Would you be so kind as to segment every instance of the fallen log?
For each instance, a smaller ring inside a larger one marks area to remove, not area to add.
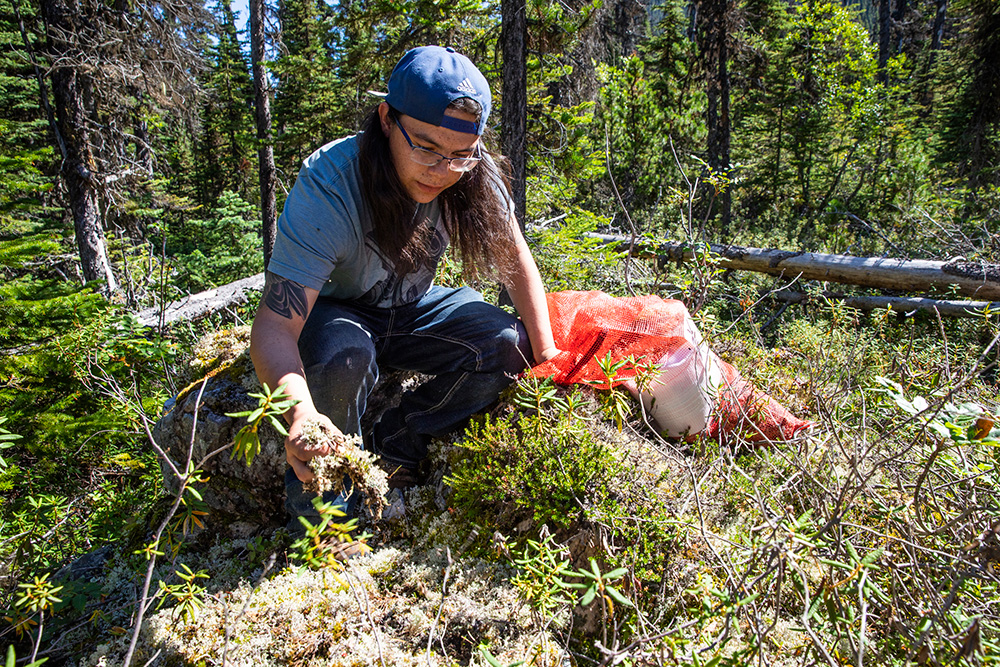
[[[895,312],[910,315],[919,310],[936,312],[943,316],[973,318],[981,318],[985,310],[995,313],[1000,313],[1000,302],[978,301],[944,300],[915,297],[867,296],[852,296],[829,292],[824,292],[819,296],[791,290],[776,290],[768,295],[777,301],[790,304],[806,303],[816,301],[822,298],[840,302],[849,307],[866,311],[890,309]]]
[[[144,326],[153,327],[165,326],[183,320],[197,320],[224,309],[245,304],[249,299],[250,292],[262,290],[264,283],[264,273],[257,274],[222,286],[198,293],[170,303],[163,309],[161,318],[161,309],[157,307],[148,308],[138,313],[139,320]]]
[[[804,279],[835,282],[877,288],[916,292],[958,293],[986,300],[1000,299],[1000,265],[965,261],[960,258],[946,262],[930,260],[910,260],[894,258],[862,257],[711,244],[711,252],[720,257],[719,266],[723,268],[754,271],[789,279],[797,277]],[[656,243],[638,239],[632,251],[635,256],[655,256],[660,263],[689,261],[695,256],[694,248],[688,243],[667,241]],[[627,248],[631,238],[626,236],[589,233],[584,235]]]

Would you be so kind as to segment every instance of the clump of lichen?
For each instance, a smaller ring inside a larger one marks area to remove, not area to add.
[[[376,520],[380,518],[386,506],[385,496],[388,492],[387,474],[375,464],[376,457],[363,449],[362,438],[357,435],[346,436],[333,431],[327,423],[313,419],[304,424],[300,434],[310,447],[329,446],[332,454],[312,458],[308,463],[313,473],[313,479],[303,485],[306,491],[319,495],[331,490],[335,493],[342,493],[345,475],[352,481],[354,493],[363,493],[366,506]]]
[[[524,660],[545,667],[567,664],[552,626],[540,629],[510,580],[510,566],[466,556],[449,558],[443,550],[413,551],[388,547],[351,561],[342,571],[287,569],[253,583],[252,578],[205,597],[196,617],[182,616],[171,609],[152,611],[143,625],[131,665],[158,664],[166,665],[227,664],[236,667],[342,667],[346,665],[378,667],[447,667],[458,664],[486,665],[480,644],[505,665]],[[130,638],[130,633],[106,637],[104,644],[86,651],[77,664],[81,667],[121,667]]]

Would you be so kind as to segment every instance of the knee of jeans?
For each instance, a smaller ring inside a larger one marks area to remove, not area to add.
[[[305,339],[300,340],[299,348],[302,360],[307,372],[311,369],[316,373],[336,372],[346,380],[350,378],[362,380],[369,374],[374,375],[377,367],[375,361],[376,354],[373,342],[366,332],[357,327],[340,325],[335,327],[327,327]]]
[[[306,367],[307,378],[311,375],[322,374],[336,378],[337,383],[346,386],[357,386],[363,384],[372,385],[377,377],[377,365],[375,359],[375,350],[370,346],[360,345],[345,345],[332,350],[321,359],[315,359],[313,364]]]
[[[500,352],[498,356],[502,361],[502,371],[508,374],[518,374],[533,363],[533,356],[529,338],[522,324],[518,322],[513,326],[502,329],[497,336],[497,344]]]

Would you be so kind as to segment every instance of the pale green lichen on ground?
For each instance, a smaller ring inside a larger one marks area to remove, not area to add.
[[[389,547],[352,561],[346,572],[286,570],[254,587],[245,582],[207,599],[196,620],[176,618],[170,609],[154,613],[144,625],[133,664],[144,664],[159,652],[156,664],[221,664],[222,654],[231,667],[278,665],[325,667],[348,665],[487,665],[477,646],[483,642],[503,664],[533,658],[536,665],[557,665],[562,652],[552,633],[538,629],[509,580],[510,572],[505,565],[474,559],[449,560],[440,550],[409,552]],[[120,667],[128,639],[125,635],[103,645],[80,662],[80,667]],[[428,653],[426,640],[433,634],[433,643]]]
[[[387,474],[375,464],[376,457],[363,449],[363,439],[357,435],[346,436],[332,432],[327,424],[318,420],[309,420],[302,427],[301,435],[311,448],[327,444],[332,450],[331,455],[315,457],[308,462],[314,479],[304,484],[304,490],[319,495],[331,490],[339,495],[344,489],[344,476],[352,480],[354,493],[362,493],[367,507],[376,519],[380,518],[386,506],[385,495],[389,492]]]

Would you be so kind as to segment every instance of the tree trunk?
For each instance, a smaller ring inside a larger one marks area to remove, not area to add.
[[[526,119],[527,113],[526,78],[527,33],[525,0],[502,0],[501,6],[502,20],[501,38],[503,62],[501,150],[510,161],[512,192],[517,219],[522,230],[525,230],[526,202],[526,174],[525,170],[526,156]]]
[[[138,166],[146,176],[152,176],[154,170],[153,153],[150,147],[150,139],[147,120],[141,114],[142,109],[141,107],[136,111],[135,130],[136,160]]]
[[[264,65],[265,52],[264,13],[264,0],[249,0],[250,18],[251,53],[254,86],[255,106],[256,134],[258,145],[259,179],[261,194],[262,236],[265,270],[269,262],[273,249],[276,236],[276,172],[274,160],[271,129],[271,118],[268,81]]]
[[[719,257],[719,267],[725,269],[747,270],[779,276],[788,279],[820,280],[878,288],[908,291],[948,290],[955,289],[959,294],[992,300],[1000,299],[1000,265],[970,262],[899,259],[895,258],[859,257],[711,244],[711,252]],[[641,256],[656,256],[662,263],[689,261],[696,255],[689,244],[676,242],[664,242],[656,245],[636,244],[632,253]],[[631,241],[630,237],[589,233],[585,237],[601,239],[607,243],[618,243],[624,251]]]
[[[942,48],[942,42],[946,16],[947,0],[937,0],[936,5],[936,11],[932,29],[931,58],[936,58],[936,52]]]
[[[167,326],[182,321],[189,322],[198,320],[223,310],[246,304],[249,300],[252,292],[262,291],[264,284],[264,273],[258,274],[192,295],[165,305],[148,308],[137,313],[138,319],[143,326],[150,327]]]
[[[86,75],[70,65],[58,66],[66,48],[62,35],[71,35],[76,28],[71,11],[62,0],[42,0],[41,9],[48,28],[48,43],[52,60],[56,65],[51,72],[56,124],[54,132],[61,140],[60,148],[64,151],[61,172],[65,184],[74,221],[76,241],[79,249],[84,280],[88,282],[99,280],[105,281],[104,293],[109,294],[117,290],[117,284],[108,258],[103,230],[101,226],[93,152],[83,97]]]
[[[878,16],[879,26],[878,74],[879,81],[885,86],[888,82],[888,78],[887,65],[889,57],[891,28],[891,21],[890,0],[879,0],[879,12]]]
[[[718,174],[728,170],[730,159],[730,119],[729,115],[730,87],[728,68],[728,24],[730,9],[730,0],[703,0],[698,10],[698,40],[705,69],[707,100],[706,122],[707,126],[707,163]],[[723,227],[728,229],[731,213],[731,198],[727,188],[721,195],[720,207]]]
[[[892,16],[893,53],[898,54],[903,53],[906,46],[906,30],[904,29],[906,17],[908,10],[908,0],[895,0],[896,4]]]
[[[873,296],[851,296],[830,292],[824,292],[819,296],[787,290],[780,290],[769,294],[771,298],[784,303],[800,303],[819,302],[823,300],[838,301],[849,307],[861,310],[870,311],[890,309],[894,312],[909,315],[919,310],[936,312],[942,316],[965,318],[982,318],[982,312],[988,308],[995,312],[1000,309],[1000,303],[985,301],[966,301],[905,297]]]

